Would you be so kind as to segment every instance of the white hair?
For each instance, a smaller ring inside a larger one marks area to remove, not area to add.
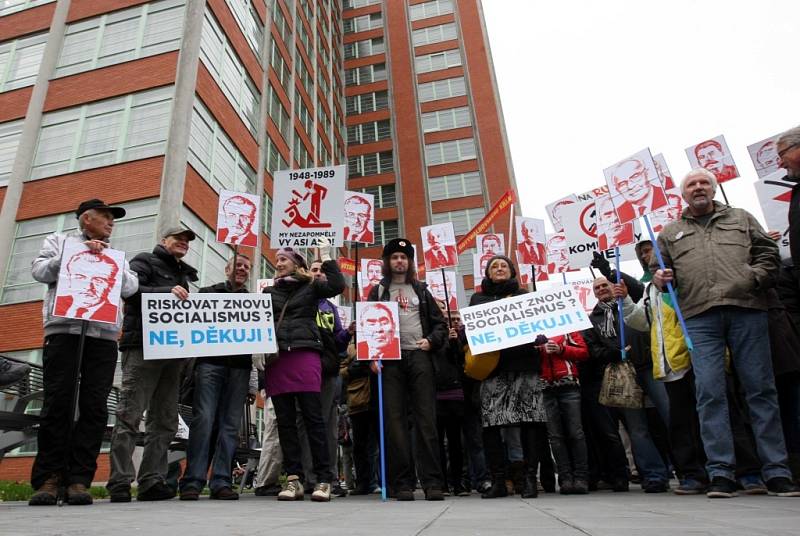
[[[703,176],[709,179],[712,185],[713,191],[716,192],[717,186],[718,184],[716,176],[710,171],[704,168],[694,168],[689,172],[685,175],[680,184],[681,192],[683,192],[685,184],[689,178],[697,176]]]
[[[782,144],[788,146],[792,146],[800,144],[800,126],[797,126],[786,131],[779,136],[777,140],[777,144]]]

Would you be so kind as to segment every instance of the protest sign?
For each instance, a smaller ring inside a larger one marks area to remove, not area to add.
[[[571,286],[558,285],[538,292],[524,294],[461,309],[462,322],[465,326],[468,343],[473,354],[480,354],[533,342],[539,334],[551,337],[592,327],[591,323],[576,296]]]
[[[145,359],[155,359],[235,355],[277,352],[277,347],[271,298],[271,294],[219,293],[190,293],[188,300],[180,300],[170,293],[157,293],[142,295],[143,350]]]
[[[789,244],[789,224],[788,215],[791,196],[791,188],[796,184],[782,179],[784,170],[779,170],[761,180],[753,183],[769,230],[779,231],[781,235],[778,244],[782,258],[790,257]]]
[[[593,193],[589,193],[578,196],[578,202],[565,206],[563,213],[563,218],[565,229],[566,250],[570,269],[579,269],[587,266],[591,263],[594,251],[598,251],[607,259],[615,258],[614,249],[602,250],[599,245],[597,233],[595,199],[593,194],[602,195],[604,189],[596,189]],[[622,258],[633,258],[635,253],[633,244],[620,247]],[[634,243],[641,240],[641,232],[634,227]],[[549,267],[547,273],[554,273]]]
[[[421,227],[420,230],[422,238],[424,259],[426,271],[457,266],[458,262],[458,255],[456,247],[455,233],[452,222],[444,223]]]
[[[546,240],[544,220],[540,219],[523,217],[516,217],[516,231],[517,245],[516,254],[518,264],[531,264],[538,265],[545,264],[546,260],[546,252],[545,248]]]
[[[587,314],[591,313],[598,300],[594,295],[592,278],[581,278],[573,281],[568,281],[567,285],[571,286],[575,292],[576,297],[580,303],[582,308]]]
[[[434,298],[443,302],[448,302],[451,311],[458,309],[457,288],[457,279],[456,272],[451,270],[444,271],[444,281],[443,279],[443,271],[439,270],[426,273],[426,282],[430,291]],[[445,296],[445,287],[447,291],[447,300]]]
[[[389,359],[396,360],[401,358],[399,322],[398,306],[397,302],[356,302],[356,311],[357,360],[368,360]]]
[[[663,154],[660,153],[652,156],[657,173],[662,184],[663,189],[668,191],[675,188],[674,181]]]
[[[779,160],[777,152],[777,139],[780,135],[776,135],[750,145],[747,148],[759,179],[762,179],[779,170]]]
[[[372,259],[362,258],[360,261],[360,271],[357,277],[357,281],[360,291],[362,301],[368,301],[368,297],[371,289],[379,284],[382,278],[383,263],[381,259]]]
[[[536,277],[535,281],[538,282],[548,281],[547,265],[518,264],[518,278],[521,285],[526,285],[530,283],[531,279],[531,274],[535,271]]]
[[[702,167],[713,173],[720,184],[740,176],[724,138],[725,137],[721,135],[714,138],[706,140],[685,149],[686,154],[692,168]]]
[[[551,222],[556,233],[563,232],[563,217],[561,213],[564,207],[565,206],[577,202],[577,197],[575,194],[571,194],[546,205],[546,209]]]
[[[352,321],[352,310],[353,310],[351,306],[342,306],[337,306],[337,310],[342,328],[347,330]]]
[[[627,223],[661,208],[666,205],[666,194],[649,149],[645,148],[631,156],[620,161],[605,169],[604,174],[607,186],[619,220],[621,224]]]
[[[360,192],[349,191],[345,191],[344,208],[344,241],[363,243],[368,245],[374,243],[374,195]]]
[[[565,236],[563,232],[548,234],[546,247],[547,253],[547,258],[546,273],[551,274],[561,273],[570,271],[568,251],[568,248]]]
[[[259,232],[260,198],[256,195],[226,190],[221,190],[219,196],[216,240],[220,242],[247,247],[256,247]]]
[[[98,253],[93,253],[83,242],[70,237],[64,243],[53,310],[54,316],[116,324],[118,318],[125,260],[124,252],[107,248]]]
[[[601,250],[605,250],[632,243],[634,239],[634,222],[620,223],[613,203],[609,194],[596,198],[596,227],[598,238],[598,245]]]
[[[486,267],[490,259],[497,255],[505,255],[504,234],[500,233],[493,233],[491,234],[483,234],[477,235],[476,240],[477,253],[473,257],[473,272],[475,287],[479,286],[481,281],[484,276]]]
[[[346,173],[346,166],[325,167],[293,170],[274,171],[274,198],[271,228],[271,248],[276,249],[282,247],[307,248],[317,246],[319,238],[326,237],[336,247],[343,245],[344,213],[343,209]]]
[[[649,216],[651,225],[654,232],[659,234],[667,223],[680,219],[685,204],[682,198],[679,187],[666,191],[667,201],[667,206],[653,212]]]
[[[256,293],[262,293],[265,288],[269,287],[274,285],[274,279],[268,278],[264,279],[256,279]]]

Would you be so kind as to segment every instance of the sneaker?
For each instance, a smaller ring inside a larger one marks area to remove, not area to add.
[[[470,491],[466,488],[462,486],[458,485],[460,486],[454,486],[452,491],[453,495],[460,497],[466,497],[471,495]]]
[[[572,489],[572,494],[589,494],[589,485],[587,481],[579,478],[574,480],[574,483]]]
[[[110,490],[110,503],[127,503],[131,502],[131,493],[130,488],[122,488],[120,489]]]
[[[400,488],[397,492],[395,497],[397,501],[414,501],[415,499],[414,494],[412,490],[408,488]]]
[[[673,493],[677,495],[695,495],[705,493],[707,485],[705,483],[692,479],[686,479],[681,481],[678,487],[673,490]]]
[[[669,491],[669,486],[668,482],[664,481],[646,481],[642,484],[642,488],[645,493],[664,493]]]
[[[490,489],[492,488],[492,484],[490,480],[487,480],[482,482],[477,486],[476,491],[481,494],[486,492]]]
[[[349,490],[348,494],[351,495],[358,496],[363,495],[367,495],[371,494],[371,489],[367,486],[365,487],[361,486],[357,486],[351,490]]]
[[[67,499],[67,503],[70,505],[89,505],[93,503],[93,499],[91,495],[84,484],[80,483],[74,483],[69,485],[66,491]]]
[[[303,484],[296,475],[290,475],[287,480],[287,481],[282,490],[277,496],[279,501],[288,501],[303,500],[304,496],[304,489]]]
[[[28,375],[31,369],[30,365],[23,363],[0,357],[0,388],[4,388],[13,385]]]
[[[729,498],[737,496],[736,489],[736,484],[734,481],[724,477],[717,476],[712,478],[711,483],[706,492],[707,497],[712,498]]]
[[[311,496],[311,500],[317,502],[329,502],[331,497],[331,485],[328,483],[319,483],[314,486],[314,489]]]
[[[343,487],[339,484],[335,484],[331,489],[331,495],[335,496],[336,497],[346,497],[348,494],[348,490]]]
[[[174,490],[163,482],[157,482],[145,490],[137,494],[137,501],[155,501],[168,500],[174,498],[176,494],[175,490]]]
[[[215,500],[239,500],[239,494],[231,489],[230,487],[226,486],[223,487],[211,492],[210,499]]]
[[[745,475],[738,479],[738,489],[742,490],[743,493],[747,495],[764,495],[768,493],[768,490],[760,476],[756,475]]]
[[[800,487],[796,486],[788,477],[775,477],[767,480],[766,484],[769,495],[784,497],[800,497]]]
[[[199,490],[192,488],[188,488],[182,491],[181,489],[179,500],[182,501],[195,501],[199,500],[200,492]]]
[[[53,474],[37,489],[35,494],[29,499],[29,505],[34,506],[44,506],[55,505],[57,501],[59,484],[59,478],[57,475]]]

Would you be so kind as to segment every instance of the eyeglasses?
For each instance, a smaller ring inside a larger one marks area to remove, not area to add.
[[[791,146],[785,148],[777,153],[778,157],[782,159],[785,154],[791,150],[799,146],[800,146],[800,143],[796,143],[792,145],[789,145]]]

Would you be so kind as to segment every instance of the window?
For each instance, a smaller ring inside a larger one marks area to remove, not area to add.
[[[460,52],[457,48],[449,50],[415,57],[415,68],[417,73],[424,73],[453,67],[462,65],[462,60]]]
[[[295,132],[293,147],[294,151],[293,157],[301,169],[308,168],[313,166],[313,160],[311,156],[299,134]]]
[[[33,85],[38,73],[47,39],[46,33],[0,43],[0,92]]]
[[[390,172],[394,170],[393,163],[393,155],[391,150],[386,152],[365,154],[366,155],[353,156],[348,158],[348,167],[349,177],[366,176]]]
[[[264,35],[264,29],[259,16],[253,4],[250,0],[225,0],[228,6],[254,54],[259,58],[261,57],[260,51],[261,45]]]
[[[457,30],[454,22],[440,25],[414,30],[412,34],[412,41],[414,46],[420,46],[455,39],[457,38]]]
[[[54,0],[2,0],[0,3],[0,16],[4,16],[13,13],[56,1]]]
[[[256,189],[256,173],[252,168],[208,110],[196,97],[192,116],[189,146],[188,161],[199,174],[218,192],[222,189],[254,193]]]
[[[411,21],[415,21],[424,18],[428,18],[453,12],[453,0],[434,0],[432,1],[409,6],[409,16]]]
[[[269,136],[268,140],[266,169],[272,174],[278,170],[282,170],[289,169],[288,163],[282,157],[275,142]]]
[[[370,122],[357,125],[352,125],[347,128],[348,132],[348,144],[362,144],[390,138],[391,136],[390,120],[379,120],[381,121]]]
[[[466,95],[466,90],[465,79],[462,77],[453,78],[424,83],[418,85],[418,97],[420,102],[424,102]]]
[[[268,105],[268,115],[273,121],[280,132],[284,140],[288,141],[290,133],[290,120],[289,115],[279,98],[275,89],[270,82],[269,90]]]
[[[399,226],[397,220],[388,220],[384,221],[375,221],[374,224],[375,244],[382,244],[384,245],[391,240],[399,238]]]
[[[456,270],[458,275],[462,276],[467,275],[473,275],[473,258],[477,251],[476,248],[472,248],[465,251],[458,255],[458,264]]]
[[[164,153],[169,126],[170,112],[174,87],[168,86],[44,114],[38,140],[30,179],[36,179],[160,155]]]
[[[310,137],[313,133],[313,118],[299,92],[295,89],[295,116],[303,126],[307,135]]]
[[[184,8],[185,0],[161,0],[70,24],[67,27],[59,61],[55,73],[56,78],[179,49],[183,30]]]
[[[383,185],[361,188],[360,191],[374,196],[375,209],[394,207],[397,206],[396,199],[396,187],[393,185]]]
[[[276,44],[275,40],[272,40],[271,45],[270,65],[273,67],[280,82],[285,91],[288,91],[289,84],[291,79],[291,72],[287,65]]]
[[[472,159],[476,158],[476,150],[473,138],[464,138],[466,139],[454,140],[430,144],[425,145],[425,152],[426,164],[429,166]]]
[[[345,19],[344,22],[344,33],[354,33],[383,27],[383,20],[381,12],[353,18]]]
[[[259,101],[259,94],[256,87],[212,13],[207,8],[201,36],[200,58],[244,123],[254,136],[257,132]]]
[[[437,224],[449,222],[453,223],[455,234],[458,236],[465,234],[485,216],[485,209],[481,207],[476,208],[457,210],[449,212],[435,213],[432,216],[432,224]],[[472,265],[470,264],[468,273],[471,273]]]
[[[429,196],[432,201],[462,197],[473,195],[478,195],[482,193],[482,180],[478,171],[429,178],[428,188]]]
[[[354,9],[380,3],[383,0],[344,0],[344,9]]]
[[[371,112],[387,108],[388,106],[388,90],[379,91],[346,97],[346,111],[347,115],[351,115]]]
[[[422,126],[424,132],[430,132],[471,126],[472,122],[469,107],[461,107],[436,111],[422,114]]]
[[[344,44],[344,51],[345,59],[351,59],[370,56],[385,52],[384,37],[378,37],[370,39]]]
[[[33,280],[31,274],[31,265],[41,248],[43,240],[46,236],[54,232],[68,232],[76,229],[78,222],[73,212],[60,214],[18,222],[13,246],[7,269],[7,276],[0,303],[12,303],[39,300],[43,299],[47,286]],[[157,208],[157,197],[123,204],[127,212],[125,218],[115,223],[111,241],[114,248],[125,251],[128,261],[138,253],[151,250],[155,243],[155,223]]]
[[[385,63],[381,63],[345,70],[345,82],[346,86],[361,85],[375,82],[385,80],[387,79],[386,68]]]
[[[284,43],[285,44],[289,44],[292,31],[277,0],[273,0],[273,21]]]
[[[194,292],[202,287],[225,281],[226,277],[224,272],[226,263],[234,255],[231,246],[216,241],[216,232],[208,226],[185,206],[181,207],[181,224],[193,230],[196,234],[196,239],[191,242],[189,249],[183,260],[198,270],[199,281],[190,282],[190,291]]]
[[[298,49],[296,48],[295,58],[296,74],[306,92],[309,97],[313,98],[314,94],[313,87],[314,89],[314,84],[313,79]]]
[[[272,216],[272,211],[273,207],[272,198],[265,192],[262,197],[262,212],[263,232],[268,236],[270,236],[270,228]],[[262,256],[262,269],[265,260]]]
[[[0,187],[5,185],[11,173],[17,150],[24,120],[19,120],[0,124]]]

